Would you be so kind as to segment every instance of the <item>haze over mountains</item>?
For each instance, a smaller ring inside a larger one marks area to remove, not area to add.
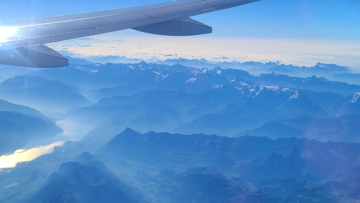
[[[299,202],[360,202],[359,187],[360,179],[360,85],[346,83],[347,77],[356,82],[356,74],[350,73],[348,68],[335,65],[318,64],[312,68],[298,67],[273,63],[220,63],[215,66],[207,61],[165,61],[161,63],[99,64],[73,58],[71,66],[65,68],[24,71],[6,75],[0,85],[0,155],[5,155],[23,147],[28,143],[52,138],[70,140],[50,153],[29,162],[20,163],[14,168],[0,170],[0,202],[75,202],[167,202],[171,203],[190,202],[290,203]],[[63,120],[73,123],[82,123],[94,128],[80,140],[71,139],[71,133],[57,126]],[[344,80],[340,82],[333,79],[341,76]]]

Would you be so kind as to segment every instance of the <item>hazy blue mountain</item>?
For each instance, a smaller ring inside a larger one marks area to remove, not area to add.
[[[194,119],[205,113],[218,112],[221,105],[229,101],[234,100],[241,95],[241,92],[234,88],[223,88],[219,89],[213,89],[207,92],[187,94],[183,91],[155,90],[153,91],[144,92],[129,96],[116,96],[102,99],[93,106],[77,110],[70,113],[78,116],[76,117],[83,117],[86,115],[86,111],[92,112],[96,109],[114,109],[108,114],[104,114],[93,118],[96,119],[102,118],[102,116],[109,118],[109,115],[114,115],[121,106],[126,106],[125,112],[118,113],[119,117],[128,118],[127,122],[137,125],[129,125],[135,128],[141,127],[139,121],[146,121],[145,118],[151,115],[161,115],[166,118],[170,125],[162,129],[162,131],[166,130],[172,127],[176,127],[185,121]],[[158,128],[151,129],[151,123],[143,123],[143,127],[149,126],[149,130],[157,130]]]
[[[339,181],[329,181],[322,185],[323,187],[336,194],[339,196],[339,202],[351,202],[360,201],[360,178],[358,177],[349,177]]]
[[[358,92],[351,95],[336,102],[329,111],[334,115],[337,116],[349,115],[357,113],[360,113],[360,92]]]
[[[277,112],[283,117],[288,118],[292,118],[298,116],[311,116],[323,118],[329,117],[328,116],[327,112],[323,109],[316,103],[315,103],[309,99],[307,95],[303,95],[305,94],[295,91],[295,94],[289,98],[286,102],[283,103],[278,107]]]
[[[6,77],[0,75],[0,82],[3,82],[6,78]]]
[[[95,127],[80,142],[67,142],[50,153],[29,162],[20,163],[14,168],[0,170],[0,202],[14,203],[37,202],[131,202],[185,202],[250,203],[355,202],[359,201],[360,114],[358,104],[360,86],[328,80],[330,79],[354,81],[358,78],[345,67],[320,63],[312,67],[299,67],[274,63],[260,63],[254,62],[240,63],[224,62],[220,63],[203,60],[168,60],[161,64],[141,62],[120,64],[91,63],[85,60],[72,59],[69,67],[53,69],[31,69],[31,73],[21,69],[17,71],[0,68],[8,79],[0,84],[0,108],[0,153],[12,152],[33,139],[43,139],[61,132],[54,123],[32,107],[63,119],[79,121]],[[115,57],[99,58],[99,60],[128,60]],[[234,135],[244,131],[237,137],[222,137],[218,135]],[[91,104],[82,94],[98,103]]]
[[[122,120],[123,120],[124,124],[128,123],[129,121],[136,118],[136,113],[135,115],[131,114],[138,110],[136,109],[137,108],[130,105],[123,104],[125,105],[100,106],[92,106],[80,108],[69,112],[65,114],[66,117],[90,124],[97,127],[110,123],[119,116],[121,116]]]
[[[46,117],[40,112],[32,108],[26,106],[14,104],[4,100],[0,100],[0,111],[9,111],[16,112],[32,116],[39,117],[45,119],[49,119]]]
[[[166,108],[162,108],[158,112],[157,109],[149,109],[149,113],[143,114],[137,117],[133,120],[129,122],[127,126],[128,126],[140,132],[147,132],[152,130],[157,131],[171,131],[177,126],[181,119],[181,117],[175,110],[168,106],[163,106]],[[165,110],[170,110],[168,111]]]
[[[273,179],[260,181],[257,185],[258,189],[266,191],[276,196],[285,197],[291,201],[296,202],[321,202],[325,203],[336,202],[334,196],[330,192],[323,188],[314,185],[306,181],[294,179],[278,178]]]
[[[91,64],[94,63],[87,60],[82,58],[78,58],[70,56],[66,53],[65,52],[64,57],[65,55],[68,60],[70,65],[80,65]]]
[[[349,72],[349,70],[347,67],[341,66],[334,64],[329,64],[317,63],[316,65],[309,67],[289,65],[282,64],[275,62],[269,62],[265,63],[257,62],[242,62],[244,63],[236,62],[220,62],[208,61],[204,59],[198,60],[193,60],[185,59],[179,58],[181,59],[169,59],[162,61],[155,61],[155,63],[166,64],[170,65],[179,64],[187,65],[187,66],[199,68],[208,68],[219,67],[223,69],[240,69],[245,70],[251,73],[251,74],[258,75],[262,73],[267,73],[276,72],[282,74],[286,74],[292,76],[309,77],[315,75],[321,77],[325,77],[329,78],[335,74],[341,74]]]
[[[242,85],[239,89],[234,88],[230,90],[226,90],[226,88],[220,88],[216,91],[221,91],[225,95],[232,95],[233,98],[229,97],[220,97],[224,99],[223,105],[229,103],[234,105],[226,106],[224,110],[209,114],[204,114],[190,122],[179,126],[176,131],[183,133],[200,133],[226,135],[233,135],[245,130],[260,126],[266,122],[286,118],[293,118],[299,116],[313,116],[323,118],[329,115],[317,104],[311,101],[309,97],[303,93],[296,90],[288,89],[281,89],[274,87],[270,87],[246,85]],[[226,102],[225,98],[229,98]]]
[[[327,112],[311,100],[307,95],[300,91],[294,89],[265,86],[251,85],[241,82],[236,86],[217,86],[203,92],[195,93],[187,93],[183,91],[158,90],[142,92],[131,96],[116,96],[102,99],[93,106],[84,108],[71,112],[71,115],[88,119],[92,118],[100,123],[107,121],[116,114],[123,117],[129,125],[127,126],[143,132],[151,130],[164,131],[170,131],[177,126],[181,125],[175,131],[190,133],[202,133],[226,135],[230,135],[235,134],[247,129],[255,128],[269,121],[300,116],[328,117]],[[146,117],[151,118],[151,115],[156,115],[167,118],[167,121],[163,120],[159,125],[151,129],[151,123],[143,123],[144,127],[142,130],[140,120],[147,121]],[[126,112],[117,110],[123,105],[127,105]],[[108,114],[102,114],[100,109],[107,109]],[[98,114],[90,115],[85,112],[98,112]],[[217,125],[213,123],[218,121],[222,121]],[[129,123],[139,123],[136,125],[130,125]],[[248,103],[254,105],[243,106]],[[160,106],[167,108],[156,108]],[[264,109],[264,113],[260,112]],[[169,125],[165,125],[168,121]],[[222,128],[226,125],[226,129]]]
[[[77,89],[63,82],[58,81],[54,80],[49,80],[41,77],[35,76],[17,76],[9,79],[0,84],[0,88],[1,98],[11,102],[21,104],[35,108],[39,110],[50,112],[62,112],[78,108],[84,106],[90,105],[89,101],[81,95],[79,94]]]
[[[314,75],[321,77],[331,78],[335,74],[340,74],[349,72],[349,69],[347,67],[339,66],[335,64],[327,64],[319,63],[311,67],[298,66],[290,65],[292,64],[287,65],[274,62],[260,63],[262,62],[246,62],[242,63],[232,62],[225,62],[216,64],[222,68],[226,68],[241,69],[245,70],[255,75],[259,75],[263,73],[269,73],[274,72],[291,76],[304,77],[310,77]]]
[[[301,115],[305,115],[319,117],[328,117],[327,112],[323,109],[318,104],[314,102],[305,94],[301,91],[296,89],[285,88],[281,88],[277,86],[250,85],[243,82],[239,82],[235,88],[241,93],[234,94],[232,91],[231,94],[237,96],[236,100],[231,102],[235,104],[243,103],[250,100],[255,102],[272,108],[276,110],[278,114],[284,117],[289,118],[296,117]],[[231,92],[227,92],[228,95]]]
[[[12,152],[24,146],[27,142],[51,137],[61,133],[62,131],[55,123],[49,120],[50,119],[45,120],[41,118],[15,112],[5,111],[0,111],[0,155],[7,153]]]
[[[305,89],[317,92],[324,92],[329,91],[346,96],[353,93],[360,91],[360,86],[356,85],[351,85],[344,82],[330,81],[326,79],[321,77],[319,78],[315,76],[309,77],[308,78],[292,77],[286,75],[282,75],[274,73],[269,74],[262,74],[253,81],[263,85],[272,85],[291,88],[301,89]]]
[[[341,171],[337,174],[334,176],[338,179],[343,179],[351,177],[354,178],[360,178],[360,174],[359,172],[360,168],[360,164],[356,163],[356,164],[342,171]]]
[[[332,142],[322,143],[315,140],[289,138],[273,140],[263,137],[248,137],[232,138],[201,135],[185,135],[151,132],[144,134],[138,133],[129,129],[127,129],[109,142],[103,150],[114,160],[130,160],[134,162],[145,164],[154,165],[158,167],[188,167],[216,165],[218,161],[223,162],[224,158],[234,163],[231,170],[237,170],[239,175],[240,179],[255,181],[279,177],[301,179],[313,181],[318,180],[323,180],[355,165],[357,158],[360,154],[360,144],[353,144],[337,142]],[[252,160],[247,164],[241,164],[246,160]]]
[[[156,60],[155,63],[171,65],[175,65],[179,64],[191,67],[198,68],[212,68],[218,65],[217,64],[217,63],[206,61],[208,60],[202,59],[201,60],[195,59],[190,59],[180,58],[178,59],[168,59],[161,61],[163,60]]]
[[[0,65],[0,68],[1,76],[5,78],[3,79],[6,79],[14,77],[21,75],[28,74],[26,73],[33,72],[38,70],[40,69],[34,68],[20,67],[16,66],[2,65]]]
[[[71,84],[73,84],[88,90],[94,89],[98,89],[106,87],[114,87],[120,85],[128,85],[147,90],[151,90],[159,87],[159,82],[160,82],[172,73],[176,73],[177,71],[181,71],[191,73],[192,68],[188,68],[178,65],[174,66],[170,66],[158,64],[148,64],[143,62],[136,64],[95,64],[77,65],[56,69],[45,69],[38,72],[37,75],[51,79],[65,82]]]
[[[329,78],[335,74],[338,74],[345,73],[349,72],[349,68],[342,66],[341,66],[334,64],[328,64],[318,63],[315,65],[311,67],[302,67],[290,65],[286,65],[273,63],[270,62],[265,64],[263,69],[263,73],[270,72],[275,72],[281,74],[286,74],[292,76],[309,77],[315,75],[319,77],[324,77]]]
[[[120,85],[115,87],[110,88],[106,88],[90,90],[91,91],[86,92],[86,96],[92,100],[96,100],[97,101],[103,98],[116,96],[117,95],[132,95],[141,92],[142,90],[134,86],[124,85]]]
[[[322,107],[325,111],[329,112],[333,105],[340,100],[345,98],[344,96],[331,92],[315,92],[307,90],[301,90],[301,92],[308,96],[314,103],[316,103]]]
[[[349,68],[333,64],[329,64],[317,63],[316,65],[308,67],[281,64],[277,62],[269,62],[265,63],[257,62],[249,61],[251,62],[223,62],[209,61],[205,59],[191,59],[179,58],[177,59],[155,60],[145,60],[150,63],[163,64],[170,66],[176,65],[180,65],[179,64],[200,69],[201,68],[208,68],[219,67],[222,69],[240,69],[245,70],[253,74],[258,75],[262,73],[267,73],[276,72],[281,74],[285,74],[293,76],[310,77],[308,76],[316,75],[320,77],[330,77],[335,74],[340,74],[349,72]],[[95,63],[105,64],[106,63],[127,63],[139,63],[143,60],[139,59],[132,59],[124,57],[114,56],[96,56],[94,57],[87,57],[86,59]],[[229,59],[225,57],[221,60],[226,60]]]
[[[145,92],[142,92],[137,94],[131,95],[117,95],[110,97],[101,99],[96,103],[94,104],[97,106],[110,106],[127,104],[131,104],[136,103],[142,100],[147,96],[151,94],[150,90]]]
[[[301,179],[311,181],[321,181],[333,176],[342,171],[354,165],[360,153],[360,144],[353,144],[334,142],[321,143],[315,140],[301,139],[296,144],[292,144],[274,151],[261,158],[255,159],[246,166],[239,168],[240,179],[252,181],[257,181],[279,177],[286,178]]]
[[[360,85],[360,74],[358,73],[340,73],[333,75],[331,78],[331,79],[336,80],[347,82],[347,83],[352,84]]]
[[[277,120],[281,118],[274,109],[269,107],[252,102],[249,102],[245,104],[240,106],[231,105],[227,107],[226,111],[219,113],[207,114],[200,116],[200,118],[194,120],[188,123],[179,126],[176,131],[183,133],[199,133],[225,135],[233,135],[239,132],[259,126],[268,121]]]
[[[330,141],[337,142],[335,141],[344,142],[360,142],[360,129],[358,128],[360,121],[360,114],[352,114],[354,115],[340,117],[328,118],[316,118],[304,116],[292,119],[279,121],[271,121],[255,129],[243,132],[238,135],[264,136],[273,139],[277,139],[283,137],[293,137],[313,139],[324,142]]]
[[[121,105],[101,106],[93,106],[81,108],[67,113],[66,117],[90,124],[96,127],[109,126],[125,127],[131,127],[142,132],[147,132],[151,130],[171,130],[182,122],[183,115],[178,112],[178,110],[167,104],[151,104],[153,103],[145,104],[143,105],[135,105],[125,104]]]
[[[79,203],[84,202],[88,203],[109,202],[123,202],[127,203],[136,202],[145,202],[141,196],[135,196],[133,191],[126,184],[122,182],[115,176],[100,162],[96,160],[89,154],[81,154],[81,162],[69,162],[61,164],[58,172],[53,173],[49,178],[48,183],[33,196],[30,201],[35,203],[36,202],[70,202]]]

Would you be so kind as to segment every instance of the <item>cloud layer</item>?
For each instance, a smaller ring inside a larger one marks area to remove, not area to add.
[[[73,54],[81,56],[118,56],[130,58],[147,59],[154,59],[161,60],[182,58],[191,59],[206,59],[212,61],[231,61],[244,62],[248,61],[269,62],[279,62],[285,64],[291,64],[303,66],[311,66],[319,62],[335,64],[356,68],[360,68],[360,41],[313,40],[272,39],[227,38],[173,37],[120,37],[104,35],[96,38],[89,38],[53,44],[51,46],[57,50],[62,51],[67,51]]]

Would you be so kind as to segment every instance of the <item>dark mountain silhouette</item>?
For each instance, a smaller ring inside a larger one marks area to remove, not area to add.
[[[214,135],[210,136],[201,134],[189,135],[150,132],[145,134],[141,134],[128,128],[121,133],[115,136],[103,149],[105,153],[117,160],[131,160],[148,164],[156,164],[158,168],[164,166],[176,167],[193,166],[216,164],[220,159],[224,158],[231,159],[236,161],[241,160],[249,160],[263,156],[275,149],[286,146],[297,141],[296,139],[285,139],[271,140],[267,138],[253,137],[246,136],[238,138],[220,137]]]
[[[360,149],[359,144],[352,144],[337,142],[332,142],[322,143],[315,140],[290,138],[273,140],[263,137],[251,137],[247,136],[238,138],[232,138],[201,135],[185,135],[151,132],[144,134],[138,133],[130,129],[127,129],[118,135],[107,144],[103,150],[108,155],[115,161],[129,161],[159,167],[183,167],[206,166],[212,165],[217,166],[221,163],[225,163],[229,166],[228,171],[233,171],[232,174],[238,174],[240,179],[251,181],[256,181],[278,177],[300,179],[311,181],[319,181],[334,176],[340,172],[349,168],[355,165],[357,158],[360,154]]]

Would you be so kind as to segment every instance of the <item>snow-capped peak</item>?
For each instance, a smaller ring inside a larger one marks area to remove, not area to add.
[[[222,84],[218,85],[220,84],[215,84],[217,85],[213,85],[212,88],[217,89],[222,88],[224,86]]]
[[[293,99],[297,99],[299,96],[299,91],[295,90],[295,93],[287,100],[289,101]]]
[[[196,78],[191,78],[187,80],[186,83],[193,83],[198,79]]]
[[[273,91],[279,91],[280,89],[280,87],[276,86],[263,86],[266,88]]]
[[[357,101],[360,97],[360,92],[356,92],[358,93],[354,93],[353,96],[353,97],[350,101],[350,103],[356,103]]]

